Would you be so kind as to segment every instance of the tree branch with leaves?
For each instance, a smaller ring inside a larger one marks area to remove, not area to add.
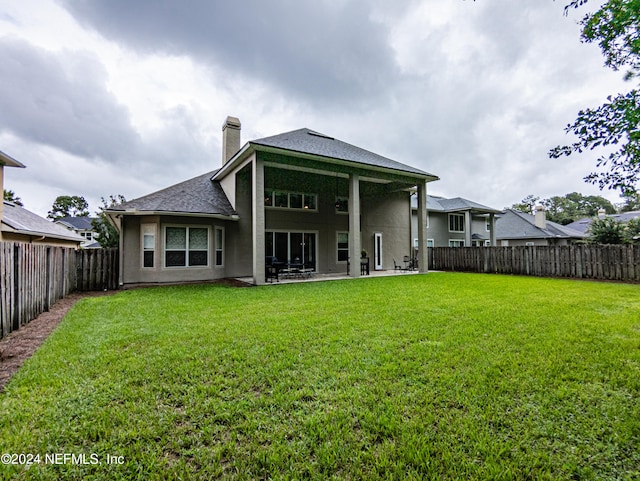
[[[567,126],[565,132],[575,134],[579,140],[571,144],[553,148],[549,153],[550,158],[557,158],[583,152],[588,150],[605,149],[605,153],[597,159],[596,166],[600,171],[593,172],[585,177],[585,181],[598,185],[600,189],[608,188],[626,194],[637,193],[640,180],[640,93],[636,87],[627,92],[608,97],[608,101],[599,107],[585,109],[580,111],[575,122]],[[587,43],[597,42],[605,58],[605,65],[617,71],[626,67],[625,80],[630,81],[640,78],[640,0],[609,0],[595,12],[586,14],[580,22],[582,29],[581,40]],[[588,0],[573,0],[565,8],[565,13],[571,8],[578,8],[586,4]]]

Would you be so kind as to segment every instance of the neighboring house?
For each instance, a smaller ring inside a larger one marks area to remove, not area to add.
[[[4,201],[3,215],[1,227],[3,241],[43,244],[67,247],[78,248],[84,239],[80,236],[26,209],[8,201]]]
[[[2,188],[4,194],[4,167],[17,167],[22,168],[26,167],[23,164],[1,151],[0,152],[0,188]],[[3,210],[4,204],[0,202],[0,223],[3,218]],[[3,241],[2,234],[2,229],[0,229],[0,241]]]
[[[568,245],[584,239],[585,234],[569,227],[546,220],[546,215],[543,207],[537,206],[535,215],[528,214],[511,209],[505,209],[496,221],[496,237],[500,246],[557,246]]]
[[[301,129],[248,142],[241,147],[239,119],[229,116],[223,126],[222,165],[210,172],[132,201],[106,211],[120,233],[121,284],[201,281],[229,277],[252,277],[255,284],[264,284],[267,264],[275,256],[279,261],[299,264],[318,273],[347,273],[347,261],[358,260],[363,249],[371,256],[371,269],[393,269],[393,259],[409,254],[413,244],[410,196],[417,189],[419,198],[426,199],[426,184],[439,179],[434,175],[308,129]],[[426,200],[416,212],[423,221],[417,235],[421,243],[426,243]],[[361,276],[360,269],[351,267],[349,274],[355,277]],[[426,272],[426,264],[420,259],[419,271]]]
[[[624,223],[636,218],[640,218],[640,211],[635,211],[625,212],[617,214],[607,214],[602,210],[598,212],[598,218],[612,218],[616,221]],[[588,230],[595,217],[587,217],[574,222],[566,226],[582,233],[586,236],[588,235]]]
[[[87,216],[80,216],[76,217],[68,216],[57,220],[54,222],[72,231],[81,236],[84,240],[81,246],[83,248],[101,248],[100,243],[96,241],[98,236],[93,227],[92,222],[94,219]]]
[[[83,239],[79,236],[56,224],[11,202],[3,200],[0,204],[0,241],[43,244],[77,248]],[[0,186],[4,190],[4,174],[3,170],[5,166],[25,168],[24,165],[6,154],[0,151]]]
[[[460,197],[448,199],[442,197],[427,195],[427,222],[428,232],[427,247],[454,247],[477,246],[496,246],[496,240],[494,235],[496,214],[500,214],[501,211]],[[413,213],[417,212],[417,199],[412,197],[412,205]],[[413,215],[413,232],[417,232],[417,216]],[[418,250],[418,240],[414,235],[414,248]]]

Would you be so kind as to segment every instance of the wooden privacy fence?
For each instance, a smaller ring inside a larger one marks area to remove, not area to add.
[[[640,282],[640,246],[630,245],[574,245],[557,247],[547,246],[477,247],[454,248],[446,247],[430,248],[428,253],[429,259],[429,268],[435,270],[524,275],[547,277],[557,277]]]
[[[60,247],[22,243],[0,242],[0,339],[49,309],[52,304],[71,292],[77,290],[83,291],[113,289],[118,288],[118,254],[117,249],[78,250]]]

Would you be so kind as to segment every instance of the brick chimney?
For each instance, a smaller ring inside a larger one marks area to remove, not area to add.
[[[539,205],[535,207],[535,226],[545,230],[546,227],[546,215],[544,206],[540,205]]]
[[[239,118],[228,116],[222,128],[223,135],[222,142],[222,165],[224,166],[240,149],[241,124]]]

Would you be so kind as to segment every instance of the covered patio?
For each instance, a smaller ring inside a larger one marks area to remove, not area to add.
[[[308,276],[288,276],[267,282],[263,285],[280,285],[298,283],[315,282],[356,279],[355,277],[344,272],[342,273],[314,273]],[[358,277],[359,278],[371,278],[425,274],[416,269],[413,270],[397,269],[395,270],[371,270],[369,274]],[[249,284],[254,284],[253,277],[236,277],[235,280]]]

